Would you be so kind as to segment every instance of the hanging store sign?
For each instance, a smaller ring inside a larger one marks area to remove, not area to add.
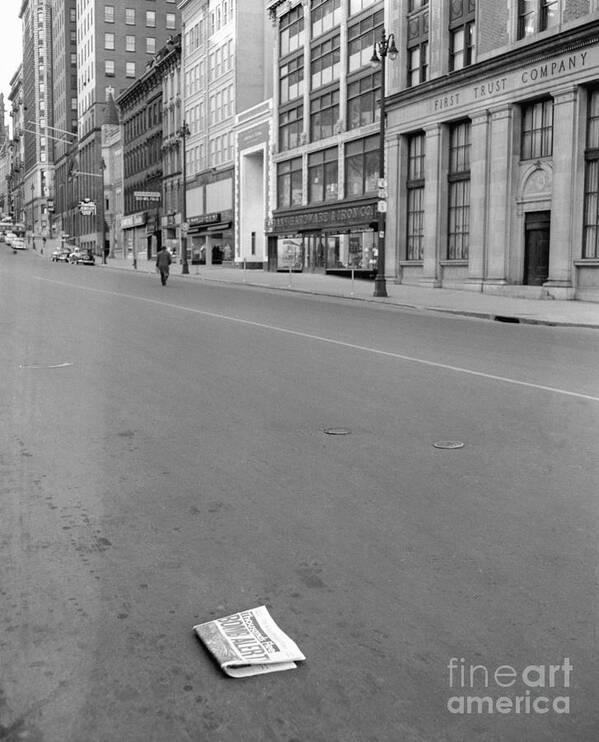
[[[156,191],[134,191],[134,197],[136,200],[155,201],[161,201],[161,193]]]
[[[86,216],[96,215],[96,203],[89,199],[85,199],[79,203],[79,208],[81,215]]]

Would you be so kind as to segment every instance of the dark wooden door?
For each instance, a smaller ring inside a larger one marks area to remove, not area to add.
[[[550,212],[534,212],[526,214],[525,235],[525,254],[523,283],[527,285],[541,285],[547,280],[549,272],[550,217]]]

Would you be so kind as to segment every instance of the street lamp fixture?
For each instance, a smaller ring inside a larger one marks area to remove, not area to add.
[[[393,33],[386,36],[384,28],[381,33],[381,39],[375,42],[372,56],[370,60],[371,66],[381,71],[380,105],[379,169],[378,239],[377,271],[374,286],[374,297],[387,297],[385,273],[386,208],[387,204],[387,185],[385,177],[385,128],[386,124],[385,103],[385,94],[386,60],[387,56],[392,60],[397,59],[398,53]]]
[[[186,192],[186,137],[190,135],[190,131],[187,124],[184,120],[182,125],[177,132],[182,144],[181,153],[182,177],[182,203],[180,208],[181,218],[180,232],[181,238],[182,272],[183,276],[189,274],[189,269],[187,251],[187,235],[186,231],[187,227]]]

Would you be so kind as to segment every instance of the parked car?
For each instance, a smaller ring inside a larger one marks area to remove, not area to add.
[[[69,248],[58,248],[53,251],[51,258],[53,262],[68,262],[71,251]]]
[[[14,250],[23,250],[27,249],[23,238],[18,237],[14,237],[12,240],[12,246]]]
[[[76,264],[95,265],[95,258],[92,252],[88,250],[82,250],[78,249],[69,255],[69,261]]]
[[[7,244],[12,245],[12,241],[18,236],[12,231],[9,231],[5,233],[5,240]]]

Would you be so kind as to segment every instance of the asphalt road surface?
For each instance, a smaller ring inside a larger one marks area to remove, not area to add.
[[[155,275],[53,263],[31,252],[14,256],[0,245],[0,741],[5,742],[366,742],[590,742],[599,738],[598,599],[599,336],[598,331],[495,323],[313,296],[206,283],[174,274],[164,289]],[[263,604],[308,658],[292,671],[243,680],[226,678],[191,631],[193,624]],[[460,449],[435,449],[438,441],[463,441]],[[326,428],[346,428],[348,435],[326,435]]]

